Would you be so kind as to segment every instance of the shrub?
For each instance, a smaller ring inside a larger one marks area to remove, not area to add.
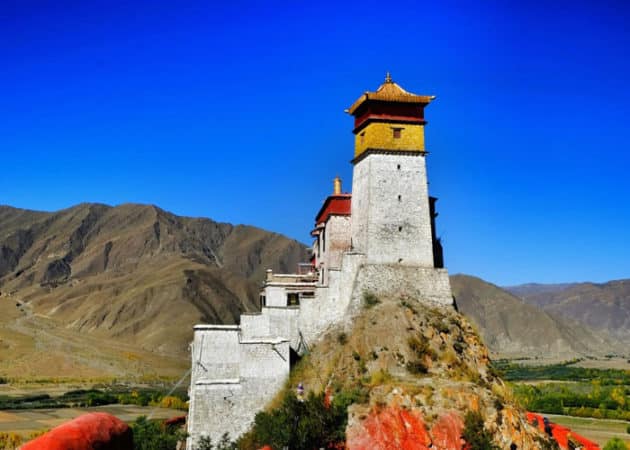
[[[134,442],[134,449],[139,450],[175,450],[177,446],[178,441],[184,440],[187,434],[175,428],[165,426],[158,421],[149,421],[145,416],[137,417],[135,422],[131,424]]]
[[[186,402],[178,397],[174,396],[166,396],[161,399],[159,403],[159,407],[164,408],[170,408],[174,409],[187,410],[188,406]]]
[[[370,308],[380,303],[380,301],[377,296],[373,293],[368,291],[364,291],[363,294],[363,303],[364,307],[369,308]]]
[[[22,437],[18,434],[14,432],[10,432],[8,433],[4,432],[0,432],[0,449],[8,449],[13,450],[19,447],[23,442]]]
[[[86,404],[87,402],[87,406],[99,406],[103,405],[114,404],[118,402],[118,398],[108,393],[98,392],[92,392],[88,394]]]
[[[603,450],[628,450],[628,448],[624,442],[619,438],[615,437],[608,441],[604,447]]]
[[[208,436],[201,436],[197,441],[196,446],[194,446],[195,450],[213,450],[212,439]]]
[[[485,429],[483,418],[479,412],[474,412],[470,411],[465,415],[464,422],[464,428],[462,436],[469,446],[470,450],[500,450],[492,441],[492,436],[490,432]]]
[[[347,343],[348,339],[347,334],[344,332],[340,332],[337,337],[337,341],[340,345],[344,345]]]
[[[536,435],[535,440],[537,444],[537,448],[541,450],[560,450],[560,448],[558,444],[554,439],[546,437],[541,436],[537,436]]]
[[[238,448],[237,443],[230,440],[229,435],[226,431],[222,436],[216,447],[216,450],[237,450]],[[212,450],[212,447],[210,447],[210,450]]]
[[[413,374],[427,374],[428,372],[428,367],[424,361],[420,359],[416,359],[418,360],[414,360],[407,362],[406,367],[409,372]]]
[[[628,425],[626,429],[627,433],[630,434],[630,425]]]
[[[323,395],[310,393],[308,397],[304,402],[300,402],[292,392],[286,394],[280,407],[270,412],[261,412],[256,415],[253,428],[250,432],[239,440],[239,444],[254,445],[254,449],[268,444],[273,448],[330,448],[337,444],[345,442],[345,430],[347,423],[347,407],[353,403],[365,402],[365,392],[361,390],[356,390],[335,395],[329,408],[326,408]]]
[[[437,354],[430,346],[428,339],[422,335],[419,335],[419,337],[415,336],[410,336],[407,342],[409,347],[415,354],[419,359],[427,355],[433,360],[437,359]]]

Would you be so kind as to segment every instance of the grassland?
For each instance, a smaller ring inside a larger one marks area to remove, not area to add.
[[[553,421],[569,428],[602,445],[615,436],[630,444],[630,372],[627,361],[613,358],[597,359],[580,359],[539,366],[533,365],[529,360],[524,365],[522,361],[499,361],[494,363],[494,367],[511,386],[518,402],[526,409],[546,415]]]

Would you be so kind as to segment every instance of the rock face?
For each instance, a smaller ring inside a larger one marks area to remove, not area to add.
[[[119,419],[106,413],[89,413],[81,416],[56,428],[34,440],[29,442],[22,446],[22,450],[91,450],[95,449],[106,450],[133,450],[133,441],[131,428]]]
[[[302,382],[309,391],[322,392],[328,385],[334,387],[333,395],[360,389],[367,393],[367,402],[349,406],[346,434],[348,449],[461,449],[465,415],[469,412],[479,413],[483,419],[485,429],[499,448],[509,448],[512,443],[519,449],[545,448],[547,438],[527,422],[525,413],[510,402],[510,390],[490,369],[487,349],[466,319],[450,308],[431,308],[413,298],[401,297],[379,297],[376,306],[365,305],[352,323],[328,333],[297,366],[291,374],[290,389]]]

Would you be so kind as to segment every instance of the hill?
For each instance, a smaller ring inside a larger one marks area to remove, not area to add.
[[[619,350],[619,343],[584,324],[577,323],[567,314],[551,314],[531,304],[526,303],[519,298],[504,289],[475,277],[464,275],[453,275],[450,280],[459,310],[478,326],[485,342],[495,357],[508,358],[524,357],[533,358],[568,359],[579,356],[602,356],[611,352],[611,349]],[[545,291],[545,295],[550,295],[550,291]]]
[[[305,247],[297,241],[250,226],[236,226],[207,219],[180,217],[150,205],[127,204],[115,207],[99,204],[82,204],[58,212],[45,213],[0,206],[0,362],[0,372],[10,376],[99,375],[160,371],[159,366],[177,367],[177,372],[188,365],[188,348],[194,323],[236,323],[242,311],[251,311],[257,307],[259,286],[267,267],[279,271],[293,271],[297,263],[306,257]]]
[[[241,448],[255,449],[267,444],[275,448],[309,448],[306,444],[329,448],[341,448],[343,438],[347,448],[362,449],[409,448],[420,449],[439,448],[462,448],[462,436],[475,448],[509,448],[513,443],[520,449],[553,448],[543,435],[527,423],[524,412],[512,402],[510,392],[489,366],[487,349],[467,320],[450,308],[433,308],[415,298],[394,295],[381,297],[363,305],[357,315],[324,336],[291,372],[289,382],[267,411],[258,415],[252,431],[241,439]],[[305,403],[296,402],[294,392],[299,383],[307,391]]]
[[[554,289],[549,289],[549,285],[539,285],[538,289],[524,289],[522,285],[505,288],[522,298],[525,303],[538,307],[555,316],[561,316],[570,318],[595,330],[608,333],[616,339],[630,344],[630,279],[610,281],[605,283],[576,283],[561,285],[553,285]]]

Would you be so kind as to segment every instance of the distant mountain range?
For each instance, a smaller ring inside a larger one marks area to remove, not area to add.
[[[590,327],[594,330],[607,334],[620,341],[630,343],[630,279],[610,281],[605,283],[577,283],[550,285],[531,284],[504,288],[520,297],[526,303],[541,309],[555,316],[571,319]]]
[[[453,275],[451,279],[452,288],[459,309],[477,325],[487,345],[496,357],[532,357],[558,359],[568,359],[581,356],[599,356],[625,353],[624,341],[619,333],[607,328],[607,323],[614,319],[610,317],[601,317],[601,323],[597,324],[567,313],[552,301],[547,308],[542,308],[532,302],[514,294],[526,292],[535,292],[536,298],[547,298],[565,291],[574,285],[527,285],[504,289],[475,277],[464,275]],[[630,312],[630,291],[625,296],[625,313]],[[600,299],[592,298],[590,302],[592,308],[596,308]],[[579,304],[587,305],[589,301],[583,300]]]
[[[188,348],[194,323],[236,323],[241,312],[257,310],[258,290],[267,268],[288,273],[308,257],[304,244],[255,227],[214,222],[209,219],[180,217],[150,205],[127,204],[115,207],[99,204],[82,204],[57,212],[37,212],[0,205],[0,375],[19,376],[80,376],[175,373],[188,365]],[[630,341],[630,280],[602,284],[522,285],[503,289],[473,277],[457,274],[451,278],[459,309],[476,323],[495,357],[541,356],[558,358],[624,352],[622,344]]]

